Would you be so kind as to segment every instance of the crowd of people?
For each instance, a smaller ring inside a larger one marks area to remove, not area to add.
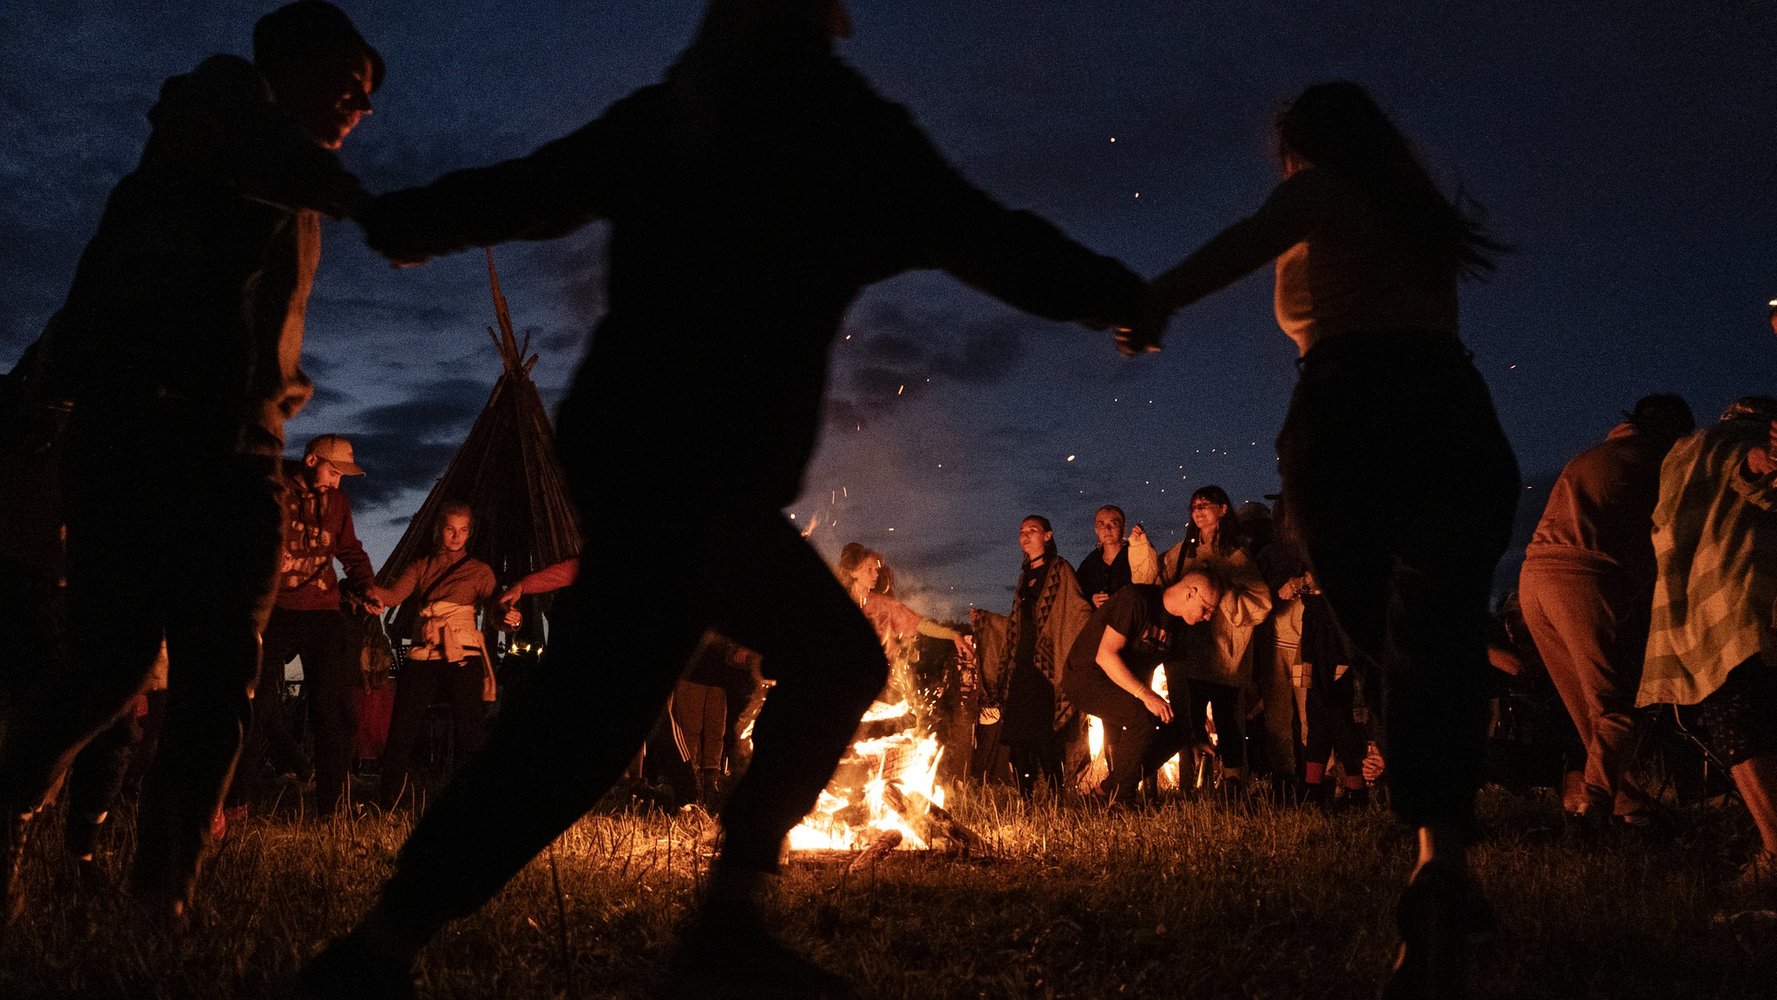
[[[1310,86],[1275,119],[1282,178],[1262,205],[1150,282],[968,184],[909,120],[833,53],[852,28],[843,0],[712,0],[693,41],[665,76],[529,155],[373,197],[337,158],[385,76],[384,58],[330,2],[295,0],[257,22],[252,59],[220,54],[164,84],[140,164],[115,187],[62,308],[8,381],[7,459],[27,486],[8,522],[4,595],[27,640],[0,752],[0,927],[24,912],[20,862],[43,806],[66,773],[89,771],[100,815],[143,692],[165,666],[159,746],[142,782],[130,889],[142,912],[176,925],[184,919],[230,782],[249,800],[267,754],[313,775],[321,813],[349,801],[353,622],[393,607],[404,654],[376,798],[392,808],[411,793],[410,764],[429,703],[447,701],[460,765],[420,816],[374,906],[291,985],[295,996],[408,997],[416,955],[451,921],[471,914],[621,779],[652,732],[671,732],[694,796],[721,803],[722,845],[673,967],[673,987],[845,996],[850,984],[778,941],[765,908],[785,835],[809,811],[889,673],[885,647],[923,637],[952,644],[1022,793],[1067,792],[1082,770],[1086,716],[1106,727],[1108,776],[1082,793],[1111,809],[1152,797],[1161,761],[1181,754],[1194,787],[1294,786],[1304,798],[1358,802],[1385,767],[1393,811],[1416,830],[1416,863],[1396,909],[1400,946],[1383,988],[1388,998],[1466,996],[1466,948],[1494,919],[1467,871],[1487,729],[1489,595],[1520,491],[1517,465],[1457,327],[1457,288],[1504,252],[1467,201],[1440,192],[1383,109],[1356,83]],[[1060,556],[1047,518],[1025,518],[1011,614],[947,627],[901,604],[881,555],[855,546],[829,568],[780,512],[798,495],[820,424],[826,356],[846,307],[868,284],[911,269],[939,269],[1030,314],[1107,329],[1125,356],[1157,351],[1174,313],[1266,264],[1275,267],[1275,318],[1300,351],[1298,380],[1279,441],[1280,505],[1240,509],[1216,486],[1192,495],[1185,539],[1162,554],[1114,505],[1097,511],[1097,547],[1075,567]],[[585,536],[579,559],[507,586],[466,551],[475,512],[446,505],[432,553],[378,585],[339,486],[360,472],[349,440],[325,434],[283,466],[284,428],[315,392],[299,364],[324,215],[355,220],[371,247],[398,265],[516,239],[550,239],[607,219],[609,305],[556,419],[557,446]],[[1646,811],[1627,754],[1636,703],[1696,704],[1765,840],[1748,878],[1769,878],[1774,852],[1773,470],[1771,400],[1743,400],[1717,426],[1690,434],[1681,406],[1655,398],[1565,472],[1525,561],[1523,617],[1585,745],[1582,775],[1564,801],[1575,814],[1638,824]],[[486,729],[497,626],[517,595],[556,588],[547,652]],[[770,679],[743,778],[725,782],[734,714],[718,678],[739,666]],[[312,765],[281,743],[273,705],[284,658],[302,657],[315,738]],[[677,530],[639,535],[624,523],[640,507]],[[649,594],[647,615],[616,615]],[[650,470],[614,483],[609,467]]]

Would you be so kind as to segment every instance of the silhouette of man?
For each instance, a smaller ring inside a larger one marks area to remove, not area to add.
[[[219,54],[165,83],[149,117],[153,128],[139,164],[112,192],[96,233],[82,255],[68,298],[44,337],[45,385],[74,401],[63,464],[73,668],[54,697],[17,715],[0,756],[0,806],[5,812],[5,854],[0,859],[0,916],[15,916],[21,905],[17,875],[28,823],[83,742],[112,723],[145,681],[165,636],[170,660],[169,717],[158,758],[144,785],[132,889],[149,912],[177,919],[189,903],[207,831],[237,757],[280,560],[279,468],[284,424],[314,391],[299,366],[303,320],[320,246],[319,215],[347,216],[365,197],[334,153],[370,108],[370,95],[382,77],[382,59],[338,8],[318,0],[299,0],[262,17],[254,29],[254,60]]]
[[[847,305],[866,285],[913,268],[940,268],[1024,310],[1053,319],[1125,320],[1144,305],[1145,287],[1120,264],[1084,250],[1039,217],[1007,210],[959,177],[898,106],[880,98],[831,49],[850,26],[839,0],[712,0],[696,38],[663,80],[614,104],[599,119],[523,158],[460,173],[375,201],[361,217],[372,246],[395,260],[409,262],[482,244],[560,236],[596,218],[610,218],[609,307],[558,417],[558,444],[587,534],[579,579],[556,599],[552,639],[533,684],[416,828],[370,916],[306,970],[302,987],[311,994],[409,990],[411,958],[448,920],[472,913],[609,789],[644,738],[706,627],[758,652],[776,684],[758,720],[752,766],[725,806],[725,843],[677,969],[681,989],[706,978],[750,991],[841,992],[844,984],[769,936],[761,907],[785,835],[811,807],[887,672],[881,646],[862,613],[780,510],[797,496],[820,426],[827,353]],[[670,530],[635,532],[636,510]],[[635,594],[667,595],[637,615]]]

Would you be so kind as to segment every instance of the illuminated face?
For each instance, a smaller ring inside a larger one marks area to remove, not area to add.
[[[1209,620],[1220,600],[1220,594],[1203,576],[1194,574],[1186,577],[1166,590],[1163,596],[1163,603],[1167,611],[1177,616],[1186,624],[1198,624]]]
[[[855,579],[859,587],[866,592],[875,592],[880,575],[881,567],[880,560],[873,558],[867,558],[859,564],[854,572]]]
[[[290,113],[318,144],[329,150],[338,150],[346,137],[372,109],[373,68],[369,56],[353,46],[293,69],[275,84],[278,105]]]
[[[309,478],[312,488],[318,491],[326,491],[338,488],[342,479],[342,472],[330,462],[311,454],[305,460],[310,470]]]
[[[1228,506],[1209,499],[1200,497],[1192,500],[1190,506],[1190,514],[1192,522],[1202,533],[1213,532],[1228,512]]]
[[[458,553],[463,550],[469,538],[471,529],[471,518],[469,514],[453,513],[446,515],[441,531],[441,550],[448,553]]]
[[[1020,548],[1028,559],[1035,560],[1043,557],[1048,543],[1052,538],[1052,532],[1044,529],[1041,523],[1033,519],[1026,519],[1021,524],[1018,534]]]
[[[1123,538],[1124,524],[1122,515],[1112,509],[1102,509],[1095,515],[1095,531],[1100,547],[1110,547],[1120,544]]]

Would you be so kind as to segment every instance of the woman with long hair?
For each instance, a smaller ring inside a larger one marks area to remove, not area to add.
[[[881,554],[854,541],[844,546],[836,566],[836,574],[875,629],[883,644],[891,665],[890,686],[897,682],[895,666],[909,659],[909,648],[921,636],[947,640],[953,643],[961,661],[967,662],[974,653],[963,634],[915,612],[893,594],[893,570],[885,563]]]
[[[1301,531],[1316,578],[1353,644],[1381,664],[1388,690],[1387,742],[1395,810],[1418,830],[1418,862],[1397,910],[1402,942],[1385,996],[1462,996],[1466,989],[1464,937],[1485,930],[1492,919],[1466,873],[1485,722],[1485,634],[1492,570],[1508,542],[1519,474],[1485,385],[1458,336],[1458,281],[1487,274],[1504,246],[1486,233],[1466,199],[1440,193],[1400,132],[1361,86],[1342,81],[1310,86],[1275,121],[1283,179],[1255,215],[1230,227],[1156,280],[1148,317],[1119,344],[1128,353],[1155,348],[1171,313],[1275,259],[1275,310],[1281,328],[1298,344],[1300,376],[1278,444],[1284,495]]]
[[[1168,586],[1193,569],[1210,569],[1224,584],[1217,606],[1207,621],[1177,630],[1174,656],[1168,659],[1167,688],[1181,730],[1177,738],[1199,758],[1212,753],[1220,760],[1224,775],[1237,784],[1243,779],[1246,762],[1242,690],[1252,684],[1252,638],[1255,627],[1267,617],[1272,603],[1270,591],[1254,561],[1245,553],[1243,528],[1227,494],[1220,486],[1208,485],[1195,490],[1190,500],[1186,538],[1161,556],[1161,578]],[[1207,723],[1213,718],[1216,736],[1212,745]]]
[[[1061,689],[1060,682],[1068,653],[1090,615],[1090,607],[1082,596],[1072,566],[1058,554],[1050,521],[1042,515],[1031,515],[1021,520],[1018,538],[1023,558],[1001,663],[988,674],[986,700],[1001,707],[1000,741],[1007,746],[1021,795],[1030,797],[1041,779],[1058,795],[1064,788],[1069,745],[1081,734],[1081,718]]]

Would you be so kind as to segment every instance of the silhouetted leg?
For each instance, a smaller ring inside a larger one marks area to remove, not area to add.
[[[484,689],[484,668],[481,659],[473,657],[464,661],[445,665],[443,672],[444,692],[451,710],[456,750],[456,767],[477,753],[486,740],[486,708],[482,697]]]
[[[412,755],[421,735],[429,707],[438,697],[443,684],[442,673],[444,665],[437,661],[408,659],[396,677],[396,689],[386,745],[380,763],[379,802],[384,809],[394,808],[407,793]]]
[[[132,748],[139,744],[143,730],[135,715],[136,703],[132,702],[119,720],[90,740],[75,758],[66,781],[64,797],[67,803],[64,838],[68,853],[77,860],[90,860],[96,849],[101,830],[107,822],[121,788]]]
[[[765,673],[776,681],[754,727],[754,759],[724,808],[725,845],[717,866],[775,872],[782,839],[812,808],[854,735],[860,718],[887,680],[887,663],[873,629],[818,555],[777,511],[762,511],[738,520],[746,537],[737,555],[747,561],[724,575],[739,578],[715,583],[716,629],[762,655]]]
[[[1138,698],[1119,687],[1099,669],[1070,671],[1064,682],[1068,698],[1080,711],[1099,717],[1102,722],[1110,757],[1109,772],[1099,790],[1117,802],[1133,802],[1143,776],[1149,750],[1158,733],[1158,720]]]
[[[281,544],[281,511],[274,460],[226,455],[192,470],[188,494],[173,494],[168,529],[169,549],[179,555],[172,568],[181,585],[166,601],[166,634],[169,662],[168,718],[156,759],[146,778],[138,821],[138,859],[132,877],[137,893],[152,906],[166,905],[174,913],[182,911],[192,892],[213,816],[227,788],[251,714],[250,691],[259,669],[260,635],[270,611]],[[164,586],[165,565],[138,570]]]
[[[255,694],[254,725],[264,718],[264,750],[275,772],[305,775],[311,770],[311,762],[289,724],[284,702],[288,688],[285,671],[289,661],[299,655],[302,659],[304,699],[312,700],[313,676],[317,671],[313,623],[316,612],[281,612],[274,611],[267,625],[263,646],[267,657],[262,657],[261,688]],[[264,661],[271,656],[283,656],[276,664]],[[262,706],[259,701],[262,693],[265,697]]]
[[[589,554],[583,557],[580,579],[556,598],[549,644],[525,693],[503,712],[483,750],[466,763],[417,824],[384,891],[375,916],[403,946],[416,949],[449,920],[474,912],[540,851],[592,807],[613,784],[640,747],[704,628],[696,610],[674,599],[653,608],[645,624],[615,614],[614,590],[627,589],[628,583],[599,580],[605,562]]]
[[[261,662],[253,692],[250,721],[244,738],[238,766],[224,801],[231,807],[243,807],[260,797],[263,790],[261,776],[264,770],[270,740],[271,718],[276,717],[281,728],[281,700],[284,684],[284,672],[287,662],[299,653],[296,637],[289,628],[281,627],[280,616],[275,611],[263,637]]]
[[[355,645],[351,644],[345,616],[336,612],[319,612],[309,631],[303,650],[305,685],[313,729],[316,808],[321,817],[329,816],[340,804],[346,792],[358,723],[357,694],[359,672]]]

